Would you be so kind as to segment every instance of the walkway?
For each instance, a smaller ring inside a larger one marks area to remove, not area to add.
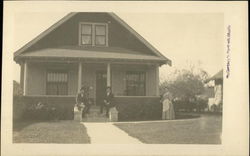
[[[113,123],[104,123],[84,122],[80,122],[86,127],[87,131],[87,132],[90,138],[90,142],[93,144],[141,144],[141,142],[137,139],[130,136],[128,134],[112,124]]]

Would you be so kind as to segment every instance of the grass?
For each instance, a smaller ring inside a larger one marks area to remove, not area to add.
[[[83,125],[78,122],[72,121],[52,121],[48,122],[30,121],[24,121],[20,122],[14,122],[13,127],[13,143],[63,143],[67,144],[80,143],[90,143],[90,139],[88,135],[87,134],[86,129]]]
[[[140,123],[119,123],[115,124],[115,125],[129,134],[129,135],[138,139],[144,143],[153,144],[221,144],[221,140],[220,138],[222,130],[222,115],[200,114],[199,118],[180,120],[165,122]]]

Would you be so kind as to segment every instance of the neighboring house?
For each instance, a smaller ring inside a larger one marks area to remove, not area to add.
[[[196,96],[196,98],[197,98],[200,110],[201,111],[208,111],[209,109],[209,100],[213,99],[214,97],[214,87],[207,86],[204,88],[204,92],[203,90],[202,94]]]
[[[119,96],[123,100],[127,98],[138,102],[138,98],[145,102],[145,98],[154,98],[159,96],[159,67],[164,64],[171,65],[171,60],[165,57],[119,17],[113,13],[100,13],[79,12],[75,13],[70,13],[17,51],[14,55],[14,59],[21,67],[21,76],[20,81],[24,96],[27,98],[49,101],[56,103],[69,103],[74,104],[74,100],[75,96],[81,87],[85,85],[93,87],[90,96],[94,100],[97,105],[101,102],[107,86],[111,86],[113,92],[118,99],[117,103],[119,103]]]
[[[209,98],[209,103],[208,101],[209,106],[209,110],[215,111],[213,110],[215,109],[219,109],[220,111],[222,110],[223,96],[223,70],[221,70],[213,76],[207,80],[205,81],[207,82],[214,81],[214,96],[213,98]],[[218,108],[213,108],[213,107],[217,107]]]

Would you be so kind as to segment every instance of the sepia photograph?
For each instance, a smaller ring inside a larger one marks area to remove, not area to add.
[[[223,14],[150,14],[146,13],[134,14],[121,14],[130,22],[139,29],[143,25],[144,31],[157,30],[151,40],[158,44],[163,51],[158,50],[116,13],[108,12],[76,12],[68,14],[40,34],[14,53],[14,63],[19,66],[20,76],[13,83],[13,142],[18,143],[137,143],[160,144],[220,144],[222,131],[223,83],[222,57],[223,49]],[[24,32],[32,30],[34,25],[29,24],[36,16],[44,16],[42,23],[46,22],[45,17],[50,18],[48,14],[33,14],[29,13],[26,17],[30,22],[17,24],[17,29],[23,28]],[[192,23],[185,23],[192,18]],[[20,13],[17,18],[23,18]]]
[[[226,15],[222,12],[168,12],[140,11],[142,12],[97,9],[93,11],[83,10],[71,11],[67,9],[58,11],[45,10],[31,11],[22,9],[11,14],[11,32],[9,36],[13,47],[8,52],[12,74],[8,79],[12,85],[11,104],[10,115],[11,123],[10,136],[12,145],[67,145],[71,147],[82,147],[79,145],[117,145],[121,146],[164,145],[202,145],[215,146],[220,150],[225,142],[224,136],[228,135],[228,129],[223,127],[231,120],[226,120],[229,110],[225,105],[225,79],[232,77],[231,56],[232,24],[226,24]],[[230,115],[236,115],[232,111]]]

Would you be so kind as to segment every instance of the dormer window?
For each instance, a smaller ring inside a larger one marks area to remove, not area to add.
[[[104,23],[80,23],[79,44],[79,45],[86,46],[108,46],[108,25]]]

